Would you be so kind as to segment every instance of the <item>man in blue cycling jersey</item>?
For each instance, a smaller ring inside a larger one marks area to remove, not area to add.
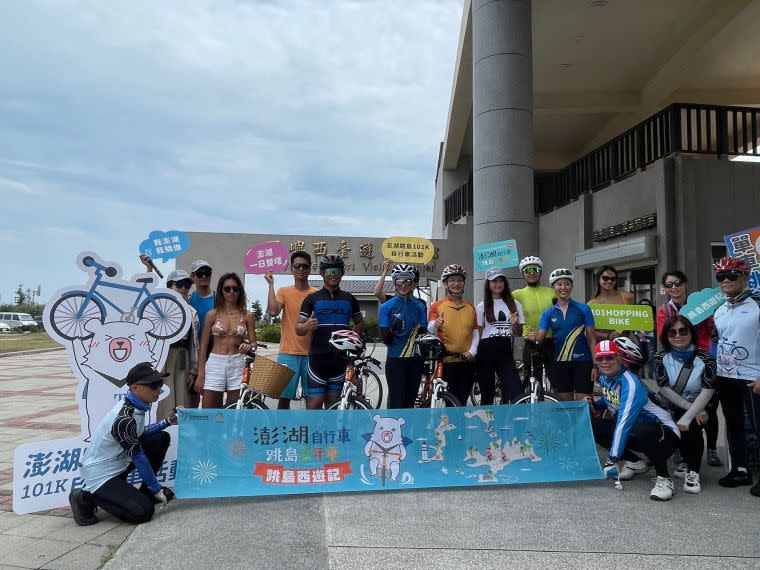
[[[353,320],[353,330],[361,335],[363,319],[358,302],[354,296],[340,289],[340,283],[344,273],[344,260],[337,255],[326,255],[320,260],[319,269],[324,281],[323,288],[307,296],[303,301],[296,326],[296,335],[303,336],[312,333],[309,351],[307,393],[307,409],[320,409],[324,406],[328,408],[339,399],[345,375],[347,363],[329,343],[331,334],[336,331],[351,329],[349,325]]]

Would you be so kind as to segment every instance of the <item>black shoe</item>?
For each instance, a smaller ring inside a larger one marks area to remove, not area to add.
[[[748,486],[753,484],[752,476],[747,472],[736,469],[732,469],[730,472],[719,480],[719,485],[724,487],[733,488],[741,486]]]
[[[750,489],[750,492],[753,496],[760,497],[760,479],[758,482],[753,485]]]
[[[69,501],[75,522],[81,526],[87,526],[95,524],[99,522],[99,520],[95,515],[95,506],[90,504],[87,500],[82,490],[71,491],[69,495]]]

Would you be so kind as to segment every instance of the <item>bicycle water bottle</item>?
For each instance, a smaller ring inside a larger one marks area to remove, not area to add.
[[[242,383],[248,385],[251,374],[251,366],[250,364],[246,364],[246,365],[243,372],[242,379]]]

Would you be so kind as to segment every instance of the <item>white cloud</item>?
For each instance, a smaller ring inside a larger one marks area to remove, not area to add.
[[[4,11],[0,37],[2,83],[0,93],[0,203],[4,212],[23,212],[4,224],[4,237],[23,233],[25,248],[7,254],[0,292],[9,292],[21,279],[50,290],[80,278],[72,260],[81,249],[103,248],[101,254],[130,268],[136,247],[152,228],[239,232],[322,233],[329,224],[336,231],[374,235],[393,233],[428,235],[437,147],[444,128],[462,5],[462,0],[245,2],[207,0],[181,3],[60,1],[16,2]]]

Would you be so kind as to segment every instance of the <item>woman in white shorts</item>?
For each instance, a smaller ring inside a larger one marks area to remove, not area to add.
[[[252,347],[256,346],[255,324],[252,314],[246,310],[246,296],[240,277],[234,273],[228,273],[220,277],[217,287],[214,308],[206,315],[203,327],[196,385],[196,390],[202,394],[202,408],[222,408],[224,393],[227,392],[227,404],[236,401],[239,397],[242,375],[245,364],[244,354]],[[211,354],[205,359],[210,335],[215,337]]]

